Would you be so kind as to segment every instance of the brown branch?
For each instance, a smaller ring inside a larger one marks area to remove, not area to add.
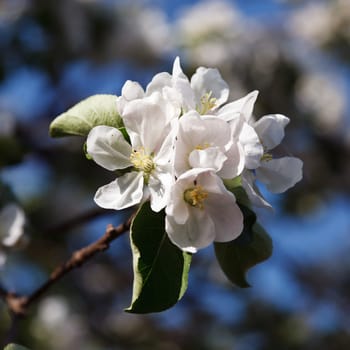
[[[109,224],[103,236],[93,243],[81,249],[74,252],[69,260],[56,268],[51,274],[47,281],[44,283],[31,294],[28,296],[22,296],[15,293],[6,291],[3,287],[0,286],[0,295],[5,301],[10,311],[15,315],[25,315],[29,306],[38,299],[53,285],[72,270],[81,266],[98,253],[104,251],[109,248],[111,242],[113,241],[129,230],[133,216],[131,216],[127,221],[115,227]]]

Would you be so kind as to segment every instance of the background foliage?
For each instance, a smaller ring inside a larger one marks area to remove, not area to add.
[[[260,91],[255,111],[257,117],[270,113],[283,113],[291,119],[281,153],[290,153],[304,160],[304,180],[285,195],[268,197],[276,209],[274,215],[259,212],[259,219],[274,240],[274,255],[269,261],[255,268],[248,274],[249,290],[232,287],[220,271],[212,247],[199,252],[193,260],[188,289],[185,296],[174,308],[161,314],[139,315],[125,313],[123,309],[129,302],[132,291],[132,267],[130,246],[127,236],[118,239],[106,253],[99,256],[82,269],[71,273],[30,310],[30,314],[18,324],[15,342],[37,350],[99,349],[233,349],[237,350],[292,349],[348,349],[350,341],[349,326],[349,231],[350,225],[349,110],[350,4],[348,0],[312,1],[303,0],[201,1],[194,2],[85,0],[2,0],[0,4],[0,175],[12,188],[28,215],[30,242],[26,248],[11,255],[1,274],[1,282],[7,287],[20,293],[28,293],[45,280],[49,272],[72,252],[102,235],[108,223],[117,224],[129,214],[98,210],[92,200],[95,189],[113,179],[112,175],[84,157],[83,138],[49,139],[48,127],[52,119],[82,99],[94,94],[118,94],[125,79],[137,80],[145,85],[156,72],[170,71],[173,58],[180,54],[185,71],[190,76],[198,65],[217,67],[231,86],[232,99],[255,89]],[[0,303],[0,338],[5,336],[10,326],[9,316],[4,305]],[[83,214],[84,224],[64,226],[60,224]]]

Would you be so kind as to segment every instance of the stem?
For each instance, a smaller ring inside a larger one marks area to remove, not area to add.
[[[29,306],[43,295],[53,285],[72,270],[81,266],[98,253],[104,251],[109,248],[111,242],[113,241],[129,230],[133,216],[133,214],[127,221],[116,227],[108,225],[103,236],[96,241],[85,247],[74,252],[70,258],[66,262],[59,266],[52,272],[47,281],[37,288],[33,293],[28,296],[21,296],[5,290],[4,288],[0,286],[0,295],[5,301],[10,311],[15,315],[25,315]]]

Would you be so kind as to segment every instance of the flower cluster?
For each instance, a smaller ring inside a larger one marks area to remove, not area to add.
[[[271,151],[284,138],[284,129],[290,119],[280,114],[267,115],[255,121],[252,112],[258,94],[255,90],[241,99],[228,103],[229,88],[217,69],[200,67],[190,79],[182,71],[179,58],[175,58],[172,74],[164,72],[155,75],[145,90],[137,82],[127,81],[123,86],[121,96],[117,97],[117,108],[124,124],[123,130],[103,125],[92,128],[87,138],[87,152],[97,164],[119,175],[115,180],[97,190],[94,201],[103,208],[120,210],[149,200],[153,211],[157,212],[166,209],[165,229],[171,241],[184,251],[193,253],[215,241],[220,242],[232,241],[240,235],[243,229],[243,215],[233,193],[225,187],[225,181],[238,178],[253,206],[270,207],[269,203],[262,197],[255,184],[258,178],[271,192],[279,193],[288,189],[302,178],[302,162],[295,157],[274,158]]]

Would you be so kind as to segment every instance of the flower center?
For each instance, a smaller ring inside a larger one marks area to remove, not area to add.
[[[130,156],[130,160],[133,165],[137,170],[142,171],[144,172],[146,176],[150,176],[148,175],[154,170],[155,166],[152,156],[147,154],[144,149],[145,148],[141,148],[137,150],[133,150],[133,151]]]
[[[209,111],[213,109],[216,105],[217,99],[213,97],[212,96],[212,92],[209,92],[202,96],[200,100],[200,104],[197,108],[198,113],[200,113],[202,115],[206,114]]]
[[[208,143],[204,143],[202,144],[198,144],[195,148],[195,150],[204,150],[210,147],[211,145]]]
[[[194,188],[190,188],[184,191],[184,198],[185,202],[186,202],[192,206],[200,209],[204,209],[204,204],[203,204],[205,200],[208,196],[208,192],[204,190],[202,186],[198,185],[197,184]]]
[[[269,161],[273,159],[273,158],[272,154],[268,153],[264,153],[262,157],[261,156],[261,161]]]

